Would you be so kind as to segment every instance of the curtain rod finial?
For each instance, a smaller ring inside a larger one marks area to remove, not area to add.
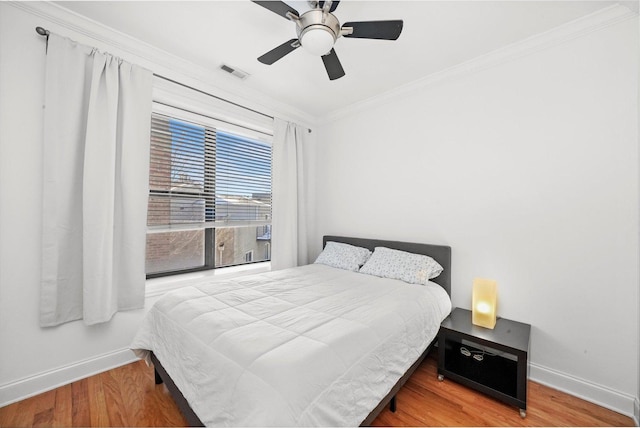
[[[38,26],[37,28],[36,26],[36,31],[39,35],[44,36],[49,36],[50,32],[42,27]]]

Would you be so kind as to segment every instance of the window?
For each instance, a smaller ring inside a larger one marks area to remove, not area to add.
[[[147,277],[153,277],[270,260],[271,216],[271,147],[269,143],[217,129],[212,126],[192,122],[157,113],[153,113],[151,120],[150,190],[149,196],[146,265]]]

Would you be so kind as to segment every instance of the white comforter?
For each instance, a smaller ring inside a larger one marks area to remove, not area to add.
[[[443,289],[435,284],[423,286],[313,264],[305,266],[223,281],[201,280],[162,297],[150,310],[132,345],[137,355],[146,359],[149,350],[154,352],[203,423],[210,426],[356,426],[362,422],[436,336],[440,323],[450,311],[451,303]]]

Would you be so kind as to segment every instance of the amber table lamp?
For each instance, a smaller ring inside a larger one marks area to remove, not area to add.
[[[472,313],[472,324],[491,329],[495,328],[496,320],[497,292],[497,283],[495,280],[475,278],[473,282]]]

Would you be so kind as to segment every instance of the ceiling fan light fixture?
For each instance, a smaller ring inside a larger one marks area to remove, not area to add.
[[[305,29],[300,36],[300,43],[305,50],[313,55],[318,56],[326,55],[332,48],[335,42],[335,36],[327,27],[320,25],[314,25]]]
[[[340,34],[340,25],[338,20],[333,14],[325,12],[321,9],[313,9],[302,14],[296,22],[298,38],[303,49],[316,56],[322,56],[329,53]]]
[[[340,0],[309,1],[313,9],[301,14],[285,2],[278,0],[251,0],[255,3],[296,24],[297,38],[288,40],[275,48],[258,57],[258,61],[266,65],[270,65],[302,46],[307,51],[315,56],[320,56],[330,80],[334,80],[343,77],[345,73],[333,46],[339,37],[387,40],[396,40],[400,36],[403,26],[403,20],[356,21],[348,22],[341,26],[339,21],[333,14]]]

